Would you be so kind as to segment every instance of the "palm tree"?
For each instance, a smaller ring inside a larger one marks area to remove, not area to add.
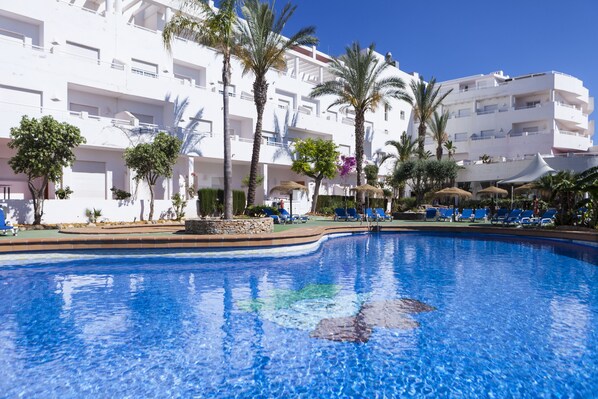
[[[587,198],[584,198],[578,206],[584,206],[588,208],[590,217],[589,223],[589,227],[596,227],[598,224],[598,166],[586,170],[578,175],[576,185],[579,191],[587,194]]]
[[[449,161],[450,160],[452,159],[457,149],[452,140],[446,140],[446,142],[444,143],[444,147],[447,151]]]
[[[443,144],[448,140],[448,136],[446,132],[446,128],[449,117],[447,110],[441,114],[435,111],[432,119],[428,122],[428,126],[431,131],[431,136],[437,144],[436,152],[436,156],[437,160],[441,160],[443,151]]]
[[[412,138],[405,133],[407,132],[403,132],[401,136],[399,141],[393,140],[386,141],[384,145],[393,146],[396,150],[396,154],[387,154],[381,158],[379,164],[382,165],[384,161],[391,158],[395,159],[395,164],[404,162],[410,159],[415,153],[416,142],[412,141]]]
[[[410,85],[414,98],[413,104],[414,106],[414,115],[419,122],[418,131],[418,152],[422,159],[424,152],[424,144],[427,128],[427,124],[430,120],[435,112],[452,89],[442,94],[439,93],[442,86],[435,87],[436,81],[434,77],[427,84],[421,76],[419,80],[413,80]]]
[[[224,152],[224,219],[232,219],[233,215],[232,186],[232,169],[231,148],[229,124],[229,89],[231,78],[231,56],[237,47],[239,38],[237,8],[239,0],[221,0],[219,9],[214,10],[206,0],[184,0],[182,4],[182,10],[177,12],[164,28],[162,36],[165,47],[170,50],[174,39],[178,36],[185,37],[203,45],[212,47],[223,56],[222,76],[223,92],[223,122]]]
[[[237,54],[244,68],[243,75],[251,71],[255,77],[253,84],[254,101],[257,113],[252,156],[248,185],[247,206],[254,205],[258,173],[259,160],[262,137],[262,124],[264,109],[268,97],[267,93],[269,84],[266,79],[267,72],[272,68],[282,70],[286,68],[285,51],[298,45],[312,45],[317,43],[317,39],[313,36],[316,28],[311,26],[301,29],[287,40],[282,35],[282,30],[297,8],[289,3],[285,5],[277,17],[273,4],[263,3],[259,0],[246,0],[242,10],[246,23],[240,23],[240,45]]]
[[[390,108],[389,99],[395,99],[404,100],[411,104],[411,97],[404,91],[405,85],[401,78],[394,76],[382,77],[383,72],[391,65],[379,57],[374,51],[375,45],[371,44],[367,49],[362,49],[360,44],[356,42],[346,48],[346,53],[339,57],[333,59],[328,70],[336,79],[319,84],[311,91],[310,96],[314,98],[326,95],[336,96],[336,99],[327,109],[340,105],[341,109],[352,108],[355,113],[355,148],[357,179],[357,185],[361,185],[364,150],[364,132],[365,112],[370,111],[374,112],[380,104]]]
[[[390,140],[385,143],[385,145],[393,146],[396,150],[396,154],[387,154],[381,158],[379,162],[379,167],[388,159],[395,159],[395,163],[394,168],[396,171],[397,166],[402,163],[407,161],[415,154],[416,148],[417,143],[412,140],[411,136],[408,136],[404,131],[401,136],[399,141],[394,140]],[[398,190],[398,197],[402,199],[404,192],[405,182],[401,182],[401,183],[395,186]]]

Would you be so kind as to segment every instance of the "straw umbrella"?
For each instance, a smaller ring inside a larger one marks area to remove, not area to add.
[[[491,186],[477,192],[479,193],[477,194],[504,195],[508,195],[508,190],[503,189],[495,186]]]
[[[445,188],[436,192],[435,191],[435,196],[440,196],[438,197],[447,196],[457,198],[471,198],[473,194],[468,191],[463,190],[456,187],[448,187],[450,188]],[[452,218],[454,222],[455,220],[455,205],[453,205],[453,209]]]
[[[270,190],[270,194],[277,192],[283,194],[289,195],[290,199],[290,213],[292,219],[293,211],[292,207],[293,193],[294,190],[307,191],[307,187],[298,183],[292,181],[288,181],[274,187]]]
[[[367,199],[366,208],[369,206],[369,198],[370,194],[377,195],[381,195],[385,192],[381,189],[373,186],[369,184],[365,184],[349,189],[352,191],[362,193],[362,192],[367,194],[366,201]]]
[[[490,195],[490,196],[494,195],[496,196],[500,195],[504,196],[509,194],[508,190],[496,187],[497,186],[490,186],[482,190],[478,191],[478,194],[486,195]],[[492,202],[490,208],[491,213],[493,214],[495,210],[495,198],[492,198]]]
[[[533,191],[533,190],[537,189],[536,184],[532,182],[533,183],[528,183],[514,189],[514,192],[518,193],[523,192]]]

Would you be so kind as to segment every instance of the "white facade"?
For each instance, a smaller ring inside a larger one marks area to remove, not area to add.
[[[10,189],[10,200],[30,199],[25,176],[14,175],[7,162],[14,153],[8,148],[10,128],[18,125],[22,115],[37,117],[47,115],[79,127],[87,142],[76,150],[77,162],[65,171],[63,181],[56,186],[68,186],[73,190],[71,207],[64,200],[50,207],[60,209],[62,222],[80,222],[85,207],[102,207],[104,217],[110,220],[130,220],[147,216],[143,201],[149,197],[147,188],[136,184],[122,157],[124,149],[139,142],[150,140],[157,131],[170,131],[184,140],[183,152],[171,178],[158,183],[156,198],[160,201],[160,213],[166,212],[172,194],[194,188],[223,187],[222,138],[221,57],[212,50],[182,39],[176,39],[171,53],[164,49],[160,33],[179,1],[159,0],[0,0],[0,47],[3,57],[0,67],[0,205]],[[444,89],[455,88],[444,104],[451,114],[448,131],[457,148],[456,159],[475,161],[485,153],[495,160],[524,159],[527,154],[553,154],[588,150],[594,128],[587,116],[593,111],[593,101],[579,79],[553,72],[511,79],[501,73],[464,78],[442,83]],[[276,199],[269,196],[269,188],[288,180],[303,182],[311,189],[309,195],[296,193],[293,210],[308,212],[314,182],[290,172],[292,143],[294,139],[311,137],[335,140],[343,154],[354,154],[354,127],[351,113],[328,107],[333,98],[310,99],[308,94],[316,84],[330,79],[327,65],[331,58],[315,48],[297,48],[287,54],[287,70],[269,72],[269,99],[264,115],[264,137],[260,159],[263,186],[258,189],[257,201],[266,203]],[[230,104],[233,164],[233,188],[242,189],[242,181],[249,173],[256,113],[252,95],[253,75],[242,76],[240,64],[234,59]],[[384,144],[387,140],[397,140],[403,131],[414,134],[411,108],[406,102],[394,101],[390,110],[381,109],[366,115],[365,158],[372,162],[381,152],[391,152]],[[126,218],[121,208],[129,206],[112,199],[112,186],[133,193],[132,210]],[[321,194],[343,194],[341,183],[355,183],[355,178],[322,183]],[[407,85],[418,77],[390,67],[388,73],[402,78]],[[30,210],[23,209],[13,218],[20,223],[31,221]],[[385,175],[393,165],[387,161],[379,174]],[[57,187],[51,186],[47,196],[52,199]],[[482,181],[475,173],[460,175]],[[428,143],[427,148],[434,152],[434,143]]]
[[[221,57],[212,50],[182,39],[175,40],[171,54],[165,51],[160,32],[173,13],[172,6],[179,2],[124,0],[32,0],[24,1],[0,0],[0,47],[4,59],[0,66],[0,186],[10,186],[12,199],[30,197],[24,176],[15,176],[7,163],[13,153],[7,147],[11,127],[18,126],[21,116],[39,117],[49,115],[79,127],[88,142],[76,150],[77,162],[65,172],[62,185],[73,189],[72,199],[88,199],[91,208],[95,200],[112,200],[112,186],[133,193],[136,199],[147,198],[147,190],[136,185],[122,158],[123,150],[133,144],[150,139],[159,130],[175,132],[184,140],[184,154],[176,166],[173,178],[159,183],[156,198],[167,200],[174,192],[184,192],[187,186],[221,188],[223,184],[222,98],[220,93]],[[287,54],[287,70],[269,72],[269,99],[264,115],[264,138],[260,159],[264,183],[258,193],[258,202],[269,200],[268,189],[287,180],[299,181],[313,187],[308,178],[291,173],[290,147],[295,139],[308,137],[334,139],[344,154],[354,153],[354,128],[351,114],[328,108],[332,98],[310,99],[309,94],[314,85],[330,78],[327,68],[330,57],[312,48],[300,48]],[[252,94],[253,75],[242,76],[240,64],[234,59],[230,104],[233,164],[233,188],[240,190],[243,177],[248,176],[256,114]],[[410,106],[396,101],[389,113],[382,110],[366,115],[366,158],[370,159],[382,150],[386,141],[410,129]],[[341,194],[340,186],[333,183],[323,183],[322,194]],[[308,211],[310,195],[305,195],[293,206],[300,211]],[[388,69],[408,82],[414,77],[395,68]],[[180,117],[174,115],[183,101],[188,104]],[[53,199],[55,187],[49,187],[48,196]]]
[[[586,152],[592,145],[591,138],[594,132],[594,121],[589,121],[588,116],[593,110],[594,102],[580,79],[561,73],[552,71],[511,78],[500,72],[473,76],[442,82],[442,92],[452,90],[443,102],[443,110],[449,113],[447,128],[448,137],[456,147],[455,159],[477,161],[484,155],[488,155],[493,161],[518,160],[539,152],[544,155],[555,155],[572,152]],[[435,143],[428,137],[425,148],[434,152]]]
[[[551,167],[557,170],[569,169],[578,172],[598,165],[598,148],[592,146],[591,138],[594,133],[594,122],[587,119],[594,109],[594,100],[589,94],[582,81],[574,77],[558,72],[539,73],[511,78],[499,71],[489,74],[472,76],[441,82],[441,93],[452,90],[443,102],[442,111],[448,112],[447,135],[457,149],[453,157],[465,168],[459,172],[458,182],[474,182],[472,188],[474,192],[480,187],[479,182],[497,181],[514,175],[524,169],[536,153],[540,153]],[[435,153],[436,143],[428,136],[425,149]],[[484,163],[480,160],[486,154],[490,163]]]

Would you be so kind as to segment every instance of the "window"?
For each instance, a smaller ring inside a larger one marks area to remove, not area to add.
[[[388,121],[388,118],[389,106],[390,105],[386,104],[384,106],[384,120],[387,121]]]
[[[78,113],[83,112],[87,112],[89,116],[90,115],[95,116],[99,116],[99,107],[80,104],[75,103],[71,102],[69,105],[69,110],[72,112],[76,112]]]
[[[100,50],[96,48],[91,47],[69,41],[66,41],[66,52],[71,55],[96,61],[99,65],[100,61]]]
[[[131,72],[148,77],[157,78],[158,74],[158,65],[151,63],[135,59],[132,59],[131,66]]]
[[[147,115],[135,112],[131,112],[139,121],[140,123],[147,124],[154,124],[154,116],[150,115]]]
[[[288,100],[282,99],[278,99],[278,108],[285,110],[289,109],[290,107],[290,103]]]
[[[228,93],[229,97],[235,97],[236,95],[236,86],[234,85],[228,85]],[[224,86],[223,83],[219,81],[218,83],[219,85],[219,94],[223,94],[224,90]]]
[[[527,108],[531,108],[539,106],[541,102],[540,100],[533,100],[535,101],[530,101],[526,102],[526,106]]]
[[[400,111],[400,118],[401,120],[405,120],[405,111]]]

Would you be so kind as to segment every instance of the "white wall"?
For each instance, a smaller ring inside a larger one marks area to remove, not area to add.
[[[70,223],[87,223],[88,219],[85,215],[86,209],[98,209],[103,212],[98,221],[122,222],[128,222],[147,220],[149,213],[149,200],[125,201],[76,199],[68,200],[45,200],[44,205],[44,214],[41,222],[47,224]],[[33,205],[31,200],[0,200],[0,206],[4,208],[8,219],[13,223],[28,224],[33,223]],[[171,201],[163,200],[156,200],[154,206],[154,220],[161,219],[171,219],[166,215],[174,215]],[[186,209],[186,218],[196,217],[196,208],[194,200],[189,200]]]

